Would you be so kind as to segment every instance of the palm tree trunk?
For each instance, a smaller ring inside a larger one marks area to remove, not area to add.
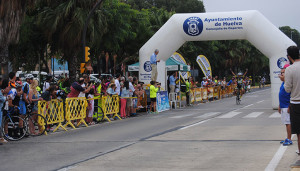
[[[1,68],[1,72],[2,78],[7,78],[8,76],[8,57],[9,53],[8,46],[7,44],[2,47],[4,48],[0,48],[0,54]]]
[[[70,82],[72,83],[76,81],[76,76],[78,72],[77,71],[79,68],[79,66],[77,62],[77,58],[73,55],[71,55],[75,57],[71,58],[68,58],[68,62],[69,76]]]

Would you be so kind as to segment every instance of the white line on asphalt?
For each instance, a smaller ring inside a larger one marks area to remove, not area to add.
[[[268,165],[265,169],[265,171],[274,171],[279,163],[288,146],[286,146],[280,145],[280,146],[276,153],[273,157],[269,164]],[[294,135],[293,134],[291,139],[293,139]]]
[[[230,112],[224,115],[217,117],[220,118],[231,118],[243,112],[237,112],[231,111],[233,112]]]
[[[210,119],[206,120],[205,120],[191,125],[187,126],[184,127],[179,129],[179,130],[183,130],[191,127],[199,125],[206,122],[210,120]]]
[[[192,116],[194,114],[186,114],[188,115],[183,115],[171,117],[169,118],[177,119],[185,117]]]
[[[248,105],[242,108],[242,109],[245,108],[252,106],[254,104],[249,104],[251,105]]]
[[[270,118],[280,118],[281,116],[278,112],[274,112],[273,114],[268,117]]]
[[[213,116],[221,113],[222,112],[208,112],[210,113],[206,113],[200,116],[194,117],[197,118],[205,118]]]
[[[264,101],[265,100],[262,100],[255,103],[260,103]]]
[[[255,118],[264,113],[265,112],[253,112],[249,114],[242,118]]]

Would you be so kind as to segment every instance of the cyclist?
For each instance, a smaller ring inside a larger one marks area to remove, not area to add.
[[[244,74],[241,72],[240,72],[236,75],[232,70],[231,68],[230,70],[235,78],[236,76],[237,78],[237,87],[238,91],[242,92],[241,93],[241,97],[245,92],[245,89],[244,78],[248,71],[248,70],[247,68]]]

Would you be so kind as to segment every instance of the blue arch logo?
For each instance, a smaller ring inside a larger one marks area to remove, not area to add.
[[[283,69],[284,65],[286,64],[288,60],[286,58],[282,57],[280,57],[277,62],[277,64],[278,68]]]
[[[188,18],[187,18],[183,24],[183,29],[185,33],[191,36],[197,36],[201,34],[203,30],[203,21],[198,17],[190,17]]]
[[[152,71],[152,67],[151,66],[150,61],[146,61],[144,64],[144,69],[147,73],[148,72]]]

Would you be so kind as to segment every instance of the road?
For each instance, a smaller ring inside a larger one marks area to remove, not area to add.
[[[285,138],[285,127],[281,124],[280,115],[271,106],[270,88],[266,88],[244,95],[241,104],[236,106],[234,97],[206,103],[202,103],[193,106],[164,112],[157,114],[141,114],[137,117],[91,126],[87,128],[83,127],[66,132],[62,131],[44,136],[26,138],[17,142],[11,142],[0,147],[0,170],[26,170],[30,171],[51,170],[70,170],[74,171],[87,170],[109,170],[113,171],[122,170],[138,171],[143,170],[214,170],[226,171],[239,170],[290,170],[290,166],[298,159],[295,152],[297,148],[295,144],[286,148],[278,143]],[[296,137],[293,137],[294,143],[296,143]]]

